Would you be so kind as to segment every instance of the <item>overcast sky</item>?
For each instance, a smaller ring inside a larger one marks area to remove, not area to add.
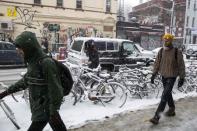
[[[125,0],[125,3],[131,5],[131,6],[135,6],[139,4],[140,0]],[[143,0],[141,1],[146,2],[148,0]]]

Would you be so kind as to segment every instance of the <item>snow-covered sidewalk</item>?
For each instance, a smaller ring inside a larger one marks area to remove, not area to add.
[[[121,108],[119,108],[115,105],[106,104],[106,107],[102,106],[102,104],[94,104],[90,101],[86,101],[79,103],[78,102],[76,106],[71,105],[73,104],[69,102],[64,102],[61,107],[60,113],[65,124],[66,124],[67,128],[71,129],[76,128],[82,126],[86,124],[90,121],[101,121],[108,117],[112,117],[116,115],[116,114],[123,113],[130,111],[134,111],[142,109],[149,108],[153,105],[157,104],[160,100],[160,98],[156,99],[134,99],[128,98],[126,104]],[[16,97],[19,101],[20,102],[15,102],[12,98],[11,96],[6,97],[5,100],[6,102],[11,108],[14,112],[17,120],[21,128],[19,131],[26,131],[28,128],[31,122],[31,115],[30,110],[28,106],[25,102],[21,95],[17,95]],[[4,113],[0,107],[0,131],[16,131],[16,129],[9,120]],[[187,96],[197,96],[197,93],[191,93],[185,94],[181,93],[177,93],[173,95],[175,100],[177,100],[181,98],[185,98]],[[51,131],[51,129],[49,125],[47,125],[44,130],[45,131]]]

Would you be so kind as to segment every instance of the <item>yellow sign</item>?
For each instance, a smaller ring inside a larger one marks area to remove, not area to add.
[[[8,7],[7,10],[7,16],[10,17],[16,17],[17,15],[16,7]]]

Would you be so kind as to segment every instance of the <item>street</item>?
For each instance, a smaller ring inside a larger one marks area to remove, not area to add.
[[[0,72],[0,82],[4,82],[4,83],[9,85],[15,82],[21,78],[20,74],[22,74],[20,73],[26,71],[26,68],[18,68],[16,69],[1,69]]]
[[[197,103],[197,97],[190,97],[188,98],[180,99],[180,100],[176,102],[176,116],[174,117],[166,117],[163,115],[158,125],[152,125],[149,121],[149,120],[153,115],[156,109],[157,105],[150,107],[149,109],[139,110],[135,112],[131,111],[124,114],[118,115],[116,117],[112,118],[107,118],[107,115],[105,120],[101,122],[90,122],[86,125],[77,129],[73,129],[68,131],[196,131],[197,129],[197,124],[196,126],[197,118]]]

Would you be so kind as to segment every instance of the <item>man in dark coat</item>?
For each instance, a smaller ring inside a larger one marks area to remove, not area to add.
[[[85,43],[85,47],[86,53],[89,58],[88,62],[89,61],[88,67],[92,69],[95,68],[97,68],[99,64],[99,54],[97,50],[95,44],[94,46],[94,41],[92,40],[90,40]]]
[[[28,88],[29,90],[29,97],[30,105],[32,116],[32,121],[31,125],[28,130],[29,131],[41,131],[45,127],[48,122],[54,131],[67,131],[67,130],[58,112],[60,108],[63,96],[63,90],[58,72],[55,62],[50,58],[46,58],[42,60],[41,59],[46,56],[38,42],[34,33],[26,31],[25,31],[18,36],[14,42],[16,46],[18,51],[24,58],[24,59],[27,63],[27,72],[22,79],[21,79],[13,85],[12,85],[5,91],[0,94],[0,99],[12,93]]]

